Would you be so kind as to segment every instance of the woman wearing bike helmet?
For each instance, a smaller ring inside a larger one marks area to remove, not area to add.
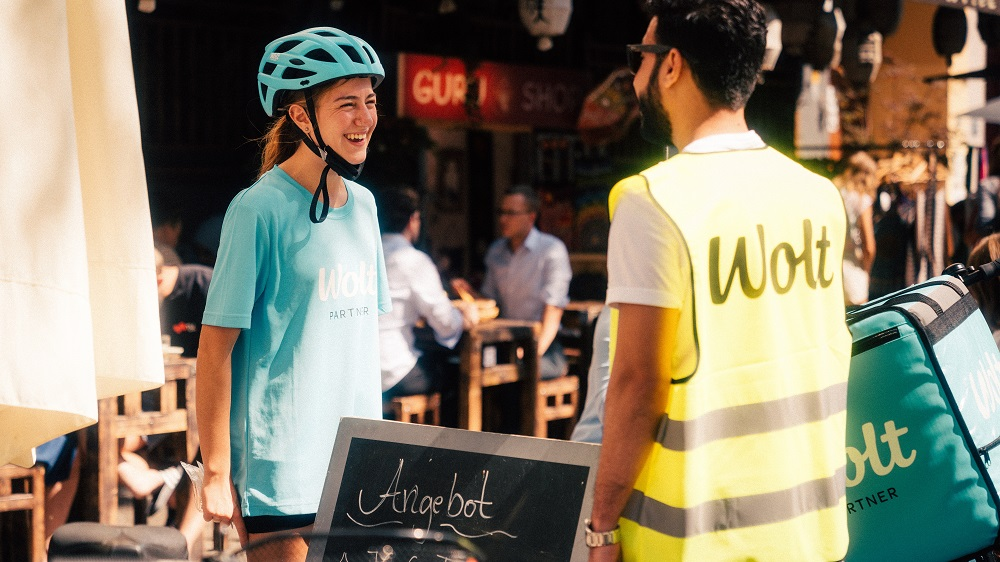
[[[198,360],[198,416],[204,465],[203,509],[206,520],[234,523],[244,543],[278,532],[307,532],[313,523],[341,415],[381,418],[377,316],[390,308],[375,206],[370,192],[354,182],[360,172],[377,119],[374,88],[385,76],[375,51],[364,41],[335,28],[312,28],[277,39],[266,47],[258,73],[259,96],[266,113],[276,118],[265,137],[259,179],[233,199],[224,218],[219,253],[205,311]],[[248,553],[251,559],[304,560],[306,543],[300,538],[278,544],[279,552]]]

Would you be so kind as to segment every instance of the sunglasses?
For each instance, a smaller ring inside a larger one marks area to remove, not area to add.
[[[633,74],[636,74],[641,66],[643,53],[650,53],[660,55],[667,53],[675,47],[666,45],[656,44],[630,44],[626,46],[626,52],[628,67]]]

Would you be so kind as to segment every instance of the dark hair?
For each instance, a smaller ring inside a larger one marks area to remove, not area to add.
[[[376,200],[379,225],[381,233],[401,233],[406,227],[413,213],[420,210],[420,197],[416,190],[407,186],[399,186],[379,190],[374,193]]]
[[[539,196],[535,190],[528,185],[518,184],[519,185],[514,185],[507,189],[504,194],[505,196],[516,195],[520,195],[524,197],[528,211],[537,213],[541,206],[541,201]]]
[[[755,0],[646,0],[646,12],[650,17],[657,16],[656,41],[677,48],[691,67],[694,80],[711,105],[735,110],[745,106],[759,79],[766,45],[766,16],[764,8]]]
[[[983,314],[991,330],[1000,330],[1000,280],[992,278],[974,284],[969,287],[970,291],[976,299]],[[970,253],[967,262],[969,266],[979,266],[992,261],[1000,257],[1000,234],[995,233],[987,236],[979,241]]]

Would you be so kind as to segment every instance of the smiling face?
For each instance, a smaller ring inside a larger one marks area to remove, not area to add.
[[[341,81],[322,92],[316,99],[316,115],[322,137],[327,146],[353,165],[359,165],[365,161],[369,142],[377,123],[376,96],[373,90],[371,79],[367,77],[358,77]]]

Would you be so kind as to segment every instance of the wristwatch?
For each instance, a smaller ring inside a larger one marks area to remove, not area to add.
[[[590,519],[585,519],[585,541],[588,547],[592,548],[618,544],[620,540],[620,529],[618,525],[609,531],[603,532],[597,532],[592,529]]]

